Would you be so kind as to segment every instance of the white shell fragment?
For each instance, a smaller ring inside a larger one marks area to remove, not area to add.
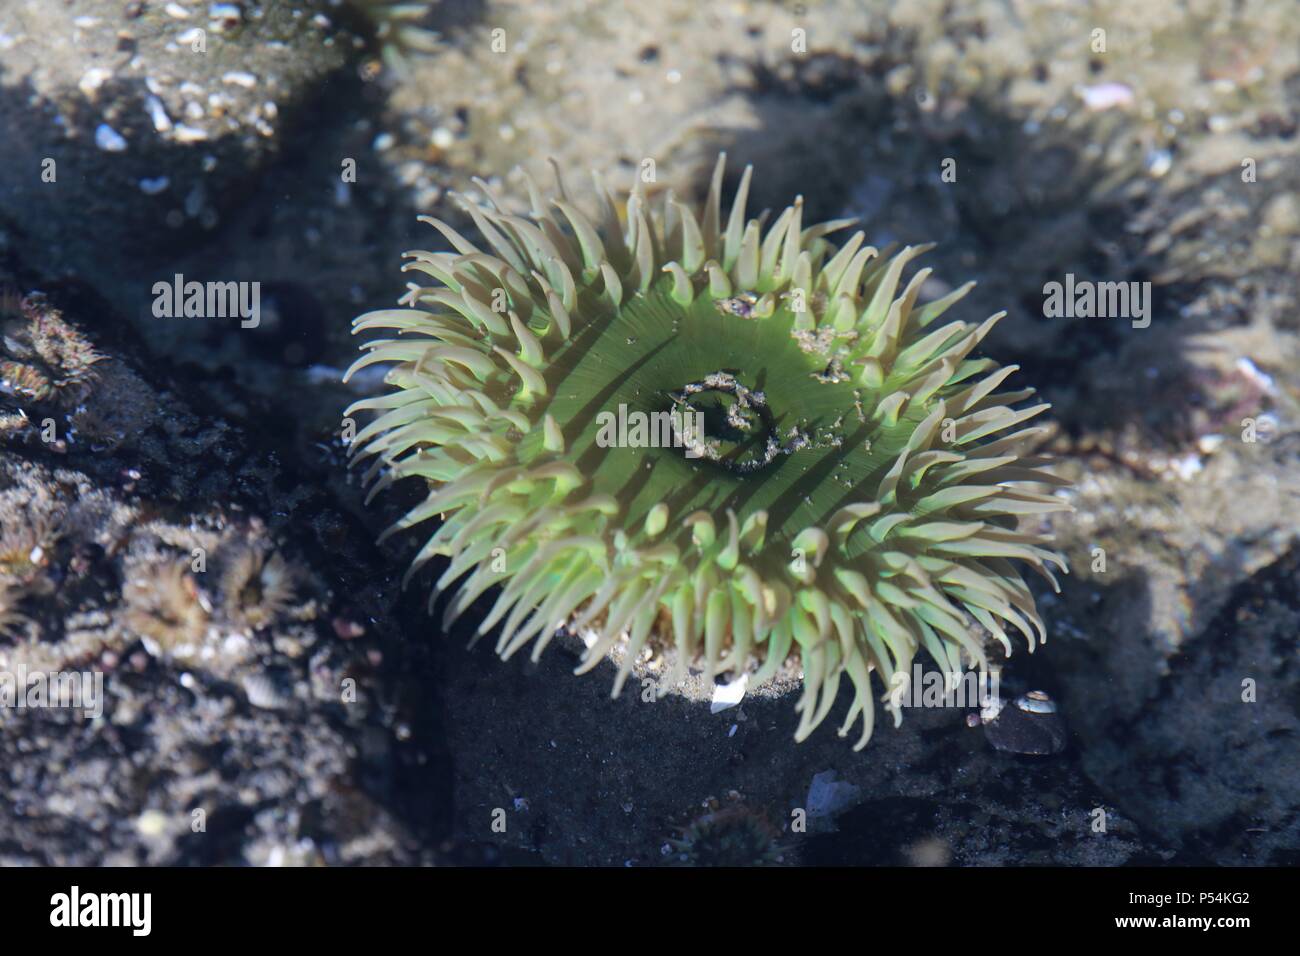
[[[78,88],[87,96],[92,98],[107,80],[113,77],[112,71],[104,68],[96,67],[87,70],[78,83]]]
[[[1107,82],[1090,86],[1079,86],[1074,90],[1089,111],[1098,112],[1120,107],[1126,107],[1134,103],[1134,90],[1123,83]]]
[[[1049,714],[1054,714],[1058,711],[1055,702],[1045,693],[1041,691],[1033,691],[1021,696],[1016,699],[1015,704],[1020,710],[1032,713]]]
[[[721,685],[715,685],[710,706],[710,714],[716,714],[739,704],[744,697],[748,681],[748,674],[742,674],[738,679],[730,683]]]
[[[115,130],[106,124],[101,123],[95,130],[95,144],[102,150],[109,152],[124,152],[127,148],[127,141]]]
[[[983,727],[986,737],[995,749],[1009,753],[1032,755],[1050,755],[1062,752],[1068,743],[1067,730],[1054,701],[1044,692],[1035,690],[1016,698],[1012,707],[999,702],[997,706],[986,706],[981,713],[979,722]]]

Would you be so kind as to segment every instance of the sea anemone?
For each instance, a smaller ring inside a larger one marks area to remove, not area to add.
[[[187,562],[177,559],[161,559],[141,566],[136,573],[130,575],[123,589],[126,606],[123,620],[128,631],[142,640],[152,655],[175,654],[182,657],[193,656],[204,641],[208,626],[209,616]]]
[[[1027,454],[1046,429],[1020,426],[1049,406],[1023,404],[1033,390],[997,391],[1014,369],[971,354],[1004,312],[977,324],[936,321],[971,288],[969,283],[923,305],[917,299],[929,268],[902,282],[904,270],[928,245],[882,255],[857,232],[836,250],[824,237],[853,220],[804,226],[801,198],[771,221],[745,218],[752,170],[746,168],[725,222],[721,202],[725,157],[720,157],[700,216],[669,195],[653,210],[639,181],[628,196],[624,216],[597,179],[594,221],[574,203],[556,169],[558,197],[546,204],[530,180],[531,216],[513,216],[482,182],[487,207],[460,200],[486,244],[480,248],[441,220],[422,216],[450,242],[453,252],[410,252],[405,268],[432,277],[431,285],[411,285],[396,307],[356,318],[353,332],[395,331],[369,343],[348,374],[386,362],[388,393],[358,402],[347,411],[378,414],[354,437],[353,460],[374,459],[365,475],[375,492],[405,477],[425,481],[429,494],[384,535],[443,518],[415,558],[406,580],[435,556],[450,558],[433,597],[462,582],[446,606],[445,627],[494,585],[500,591],[477,633],[500,627],[497,651],[506,658],[532,642],[534,659],[564,624],[589,640],[579,673],[621,648],[615,695],[646,647],[702,667],[708,676],[752,671],[749,687],[769,679],[796,656],[804,684],[795,739],[802,740],[827,716],[846,673],[856,693],[840,733],[863,721],[856,749],[865,746],[873,727],[872,672],[879,672],[887,695],[923,647],[945,673],[987,664],[983,628],[1011,652],[1006,623],[1023,634],[1031,651],[1046,631],[1014,561],[1027,563],[1056,587],[1051,565],[1066,569],[1047,536],[1019,523],[1069,506],[1034,486],[1061,482]]]
[[[436,6],[436,2],[404,0],[349,0],[350,5],[364,18],[378,46],[385,65],[396,70],[404,68],[408,56],[413,53],[433,53],[439,49],[439,35],[419,25]]]
[[[0,638],[15,639],[21,636],[25,631],[30,619],[18,608],[24,595],[20,588],[0,580]]]
[[[271,552],[256,545],[239,546],[225,561],[220,581],[223,609],[228,619],[237,626],[252,631],[257,631],[268,627],[287,613],[294,601],[297,585],[298,572],[277,552]]]
[[[668,864],[678,866],[701,867],[730,867],[775,866],[791,863],[792,850],[780,844],[781,835],[763,814],[749,809],[742,803],[736,802],[711,811],[696,819],[681,831],[680,836],[667,842]]]
[[[75,408],[88,394],[98,373],[94,366],[106,358],[92,347],[88,339],[71,324],[38,293],[22,298],[15,306],[8,296],[0,311],[3,322],[3,339],[0,343],[0,395],[20,401],[50,404],[62,408]]]
[[[47,575],[51,553],[62,534],[63,515],[58,511],[39,508],[21,509],[15,507],[0,516],[0,585],[11,585],[31,593],[47,594],[54,588]]]

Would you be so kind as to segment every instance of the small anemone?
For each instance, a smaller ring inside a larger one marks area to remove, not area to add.
[[[853,221],[804,224],[801,198],[773,219],[745,215],[752,170],[746,168],[728,214],[722,208],[723,157],[698,213],[669,194],[652,204],[639,181],[621,207],[597,180],[594,219],[569,194],[556,168],[556,197],[547,200],[529,180],[530,215],[512,215],[484,182],[485,206],[459,199],[483,240],[474,243],[443,221],[424,217],[451,245],[451,251],[407,253],[406,270],[425,276],[393,307],[358,317],[355,333],[388,333],[368,342],[347,376],[376,363],[388,366],[386,394],[359,401],[346,414],[373,413],[350,450],[376,492],[407,477],[425,483],[428,495],[383,537],[441,519],[417,553],[406,580],[437,556],[448,559],[433,594],[449,593],[444,628],[492,588],[497,594],[477,633],[498,629],[497,651],[505,658],[530,645],[535,659],[563,625],[590,638],[579,673],[620,651],[616,695],[644,650],[673,657],[675,673],[697,664],[707,675],[750,673],[751,688],[796,664],[804,677],[796,739],[803,740],[826,718],[846,675],[855,693],[840,735],[861,720],[860,749],[872,733],[876,674],[886,701],[922,649],[948,674],[987,666],[986,637],[1012,652],[1008,629],[1022,633],[1030,650],[1047,634],[1016,561],[1056,584],[1051,567],[1066,568],[1037,523],[1069,505],[1038,487],[1061,483],[1031,451],[1047,429],[1023,426],[1049,406],[1027,403],[1034,390],[1001,388],[1015,370],[975,353],[1003,312],[978,322],[940,320],[974,283],[924,303],[919,296],[930,269],[904,274],[929,245],[882,253],[858,231],[836,248],[827,238]]]
[[[780,834],[766,817],[740,803],[733,803],[699,817],[683,830],[678,838],[668,840],[669,853],[668,861],[671,865],[697,867],[742,867],[783,865],[789,862],[790,850],[780,844]]]
[[[93,348],[88,339],[70,323],[38,293],[23,298],[17,306],[15,318],[13,303],[3,306],[7,311],[0,348],[0,394],[25,402],[48,403],[63,408],[75,408],[89,393],[97,374],[94,366],[106,358]]]
[[[289,610],[295,599],[298,583],[298,571],[279,554],[254,545],[244,545],[238,547],[225,561],[220,580],[221,604],[227,619],[238,627],[256,631],[269,627]]]
[[[200,646],[206,635],[209,616],[196,583],[186,562],[182,560],[161,560],[143,565],[130,575],[123,589],[126,608],[123,620],[127,629],[143,640],[152,654],[185,654]]]
[[[349,4],[360,13],[368,24],[385,65],[394,70],[403,70],[411,53],[436,53],[440,49],[439,34],[419,25],[436,6],[437,2],[413,2],[409,0],[348,0]]]
[[[113,420],[110,410],[108,415],[102,408],[88,408],[82,405],[70,417],[71,433],[79,439],[85,439],[96,450],[112,450],[129,437],[119,423]]]
[[[11,640],[18,639],[26,633],[30,620],[28,616],[20,610],[19,606],[24,594],[20,588],[12,584],[0,582],[0,637]]]
[[[30,591],[45,592],[51,587],[45,575],[51,552],[60,538],[60,515],[47,511],[27,512],[16,510],[0,518],[0,585],[7,584]]]

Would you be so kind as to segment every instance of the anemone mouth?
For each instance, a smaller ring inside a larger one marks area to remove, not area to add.
[[[774,417],[763,392],[751,389],[738,380],[733,372],[723,370],[707,376],[704,380],[688,383],[670,395],[673,405],[669,418],[675,446],[688,458],[704,459],[733,474],[752,474],[772,464],[781,448]]]
[[[598,319],[555,354],[545,372],[548,388],[545,412],[561,423],[567,452],[592,489],[618,499],[626,529],[641,525],[661,503],[673,514],[689,515],[703,510],[722,526],[731,510],[741,525],[751,519],[764,522],[771,552],[759,560],[779,574],[796,537],[854,499],[854,488],[880,482],[919,419],[914,410],[891,422],[872,421],[873,398],[847,375],[826,375],[827,366],[842,368],[852,361],[853,332],[820,335],[801,328],[807,315],[779,299],[740,315],[730,296],[716,297],[706,289],[688,304],[675,300],[668,282],[660,282]]]
[[[409,476],[427,482],[429,496],[385,534],[442,517],[406,577],[439,555],[449,560],[433,593],[450,592],[444,625],[493,587],[499,596],[477,631],[499,630],[498,651],[507,657],[528,645],[536,658],[562,622],[593,633],[580,672],[621,649],[617,693],[642,649],[672,650],[678,663],[701,662],[707,675],[747,672],[760,684],[796,658],[805,678],[797,740],[825,719],[845,675],[856,691],[842,734],[860,718],[864,746],[873,724],[872,673],[884,683],[887,702],[922,649],[946,672],[987,665],[982,632],[1012,650],[1005,625],[1021,632],[1032,649],[1046,632],[1014,560],[1055,580],[1048,566],[1066,567],[1046,536],[1019,523],[1069,506],[1032,488],[1059,482],[1030,451],[1043,429],[1017,427],[1047,407],[1024,404],[1033,391],[998,391],[1013,370],[972,354],[1000,314],[978,324],[936,321],[970,286],[923,305],[918,301],[928,268],[903,283],[904,269],[928,246],[881,254],[858,232],[837,249],[823,237],[850,223],[803,224],[800,200],[770,224],[746,218],[747,168],[725,225],[721,214],[722,157],[700,217],[670,197],[658,213],[637,185],[623,215],[598,183],[596,222],[571,202],[557,171],[558,197],[548,205],[530,182],[531,217],[510,216],[483,183],[490,206],[463,203],[486,243],[483,249],[434,219],[453,252],[410,252],[407,269],[433,277],[433,285],[411,284],[399,307],[361,316],[354,330],[393,329],[397,335],[372,341],[350,371],[387,362],[390,392],[350,407],[377,415],[354,439],[353,460],[374,459],[365,475],[378,489]]]

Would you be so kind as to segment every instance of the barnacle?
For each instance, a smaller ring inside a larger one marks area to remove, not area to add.
[[[860,749],[873,727],[872,672],[890,689],[923,647],[945,672],[988,666],[982,628],[1011,652],[1008,624],[1033,647],[1046,631],[1014,561],[1031,566],[1056,587],[1051,565],[1066,569],[1047,536],[1019,523],[1069,506],[1034,486],[1058,482],[1029,451],[1046,429],[1021,426],[1048,406],[1023,404],[1033,390],[998,391],[1013,371],[972,353],[1003,313],[979,323],[937,321],[971,286],[918,303],[929,268],[902,282],[905,269],[928,245],[882,255],[857,232],[836,250],[824,237],[853,221],[804,225],[801,198],[771,221],[745,218],[751,171],[746,168],[725,221],[721,201],[725,157],[720,157],[700,216],[670,195],[653,210],[639,181],[627,198],[625,216],[597,180],[594,221],[570,198],[557,168],[557,197],[547,204],[530,180],[531,216],[511,215],[483,182],[487,207],[461,200],[485,244],[477,246],[444,222],[425,217],[453,246],[449,252],[410,252],[405,268],[431,277],[431,285],[411,285],[400,306],[359,316],[353,331],[395,333],[369,342],[349,373],[386,362],[389,392],[354,404],[346,413],[375,412],[350,449],[377,491],[405,477],[426,481],[429,495],[384,535],[443,518],[414,559],[406,580],[437,555],[450,559],[433,596],[462,583],[446,604],[445,627],[494,585],[500,590],[477,632],[499,628],[498,651],[505,658],[531,643],[535,658],[563,625],[590,638],[579,672],[591,670],[614,648],[624,649],[615,694],[646,647],[717,674],[749,672],[754,687],[796,657],[804,678],[796,739],[802,740],[827,716],[845,674],[856,692],[840,735],[861,718]],[[619,447],[607,447],[614,416],[630,424]]]
[[[270,552],[258,546],[239,546],[226,561],[220,580],[223,609],[228,619],[237,625],[255,631],[269,626],[286,612],[293,603],[297,585],[297,571],[277,552]]]

